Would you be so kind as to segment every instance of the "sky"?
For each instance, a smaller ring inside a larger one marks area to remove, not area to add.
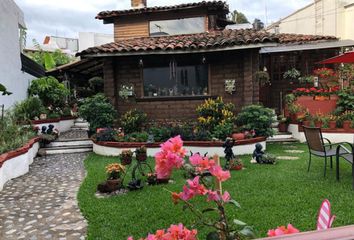
[[[27,46],[32,46],[32,38],[41,43],[46,35],[76,38],[79,32],[90,32],[113,33],[113,24],[104,25],[101,20],[96,20],[95,17],[98,12],[106,10],[118,10],[130,8],[130,0],[37,0],[14,0],[24,13],[27,30]],[[230,7],[230,11],[237,10],[243,12],[251,23],[256,18],[261,19],[264,23],[269,24],[282,18],[302,7],[303,7],[315,0],[253,0],[226,0]],[[147,0],[149,6],[162,6],[201,1],[202,0]],[[265,13],[267,8],[267,19]]]

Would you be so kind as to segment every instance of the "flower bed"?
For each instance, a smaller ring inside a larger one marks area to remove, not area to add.
[[[39,148],[39,143],[40,137],[35,137],[22,147],[17,149],[0,155],[0,192],[7,181],[25,174],[29,171],[29,166],[33,161],[33,160],[36,155]]]
[[[129,149],[133,151],[136,147],[146,146],[148,156],[153,156],[157,153],[159,149],[161,144],[160,142],[152,143],[128,142],[102,142],[94,141],[93,150],[96,154],[107,156],[117,156],[121,154],[122,150],[126,150]],[[219,141],[185,141],[184,144],[185,148],[189,151],[196,152],[203,154],[208,153],[208,155],[219,154],[217,155],[224,156],[224,149],[222,148],[223,142]],[[251,154],[254,150],[256,143],[261,143],[264,149],[266,148],[266,137],[257,137],[256,138],[240,140],[235,142],[235,146],[234,149],[236,154]]]

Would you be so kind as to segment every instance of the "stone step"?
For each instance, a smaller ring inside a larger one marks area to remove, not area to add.
[[[48,148],[55,147],[64,147],[73,146],[88,145],[92,146],[93,145],[92,140],[88,139],[61,139],[54,141],[47,145]]]
[[[79,130],[88,131],[89,130],[88,127],[83,127],[73,126],[72,125],[71,130],[75,131]]]
[[[79,123],[75,123],[74,126],[75,127],[88,128],[89,126],[90,125],[86,122],[83,122]]]
[[[267,138],[270,139],[292,139],[293,137],[291,133],[287,133],[279,132],[280,133],[276,133],[274,136]]]
[[[265,141],[268,143],[275,143],[290,142],[298,142],[300,141],[294,138],[269,138]]]
[[[87,144],[87,145],[68,146],[54,147],[50,147],[42,148],[39,150],[39,154],[43,156],[45,155],[64,154],[75,153],[92,152],[92,145]]]

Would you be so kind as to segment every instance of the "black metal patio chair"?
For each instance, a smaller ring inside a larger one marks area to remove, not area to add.
[[[308,172],[310,169],[312,155],[325,158],[324,171],[324,176],[326,176],[327,162],[327,158],[330,158],[330,167],[333,168],[333,157],[346,153],[344,149],[339,149],[337,154],[337,150],[335,146],[342,143],[340,143],[332,144],[330,140],[326,138],[323,138],[321,130],[321,128],[309,127],[303,126],[305,136],[309,151],[309,157]],[[329,143],[324,144],[324,140],[325,140]]]
[[[349,150],[344,144],[341,144],[337,146],[336,163],[336,177],[339,182],[339,158],[341,157],[343,158],[352,165],[352,187],[354,190],[354,144],[347,143],[345,144],[349,146]],[[342,149],[343,150],[347,153],[341,154],[340,154]]]

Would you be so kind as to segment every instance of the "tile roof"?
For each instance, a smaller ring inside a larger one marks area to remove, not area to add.
[[[216,8],[219,10],[224,10],[226,14],[227,13],[229,12],[229,8],[226,2],[220,1],[201,1],[203,2],[181,4],[170,6],[159,6],[151,7],[139,8],[135,8],[124,10],[103,11],[97,14],[96,19],[103,19],[121,16],[126,15],[132,15],[146,13],[150,13],[175,10],[180,10],[196,8],[211,8],[215,9]]]
[[[160,51],[184,51],[186,52],[194,50],[209,50],[232,47],[239,46],[244,46],[265,43],[292,44],[302,44],[310,42],[316,42],[324,40],[336,40],[336,37],[308,35],[286,34],[274,34],[263,31],[258,31],[251,29],[242,29],[238,30],[228,30],[209,32],[194,34],[168,36],[156,37],[148,37],[128,39],[89,48],[77,54],[78,56],[104,54],[135,53],[152,53]]]

